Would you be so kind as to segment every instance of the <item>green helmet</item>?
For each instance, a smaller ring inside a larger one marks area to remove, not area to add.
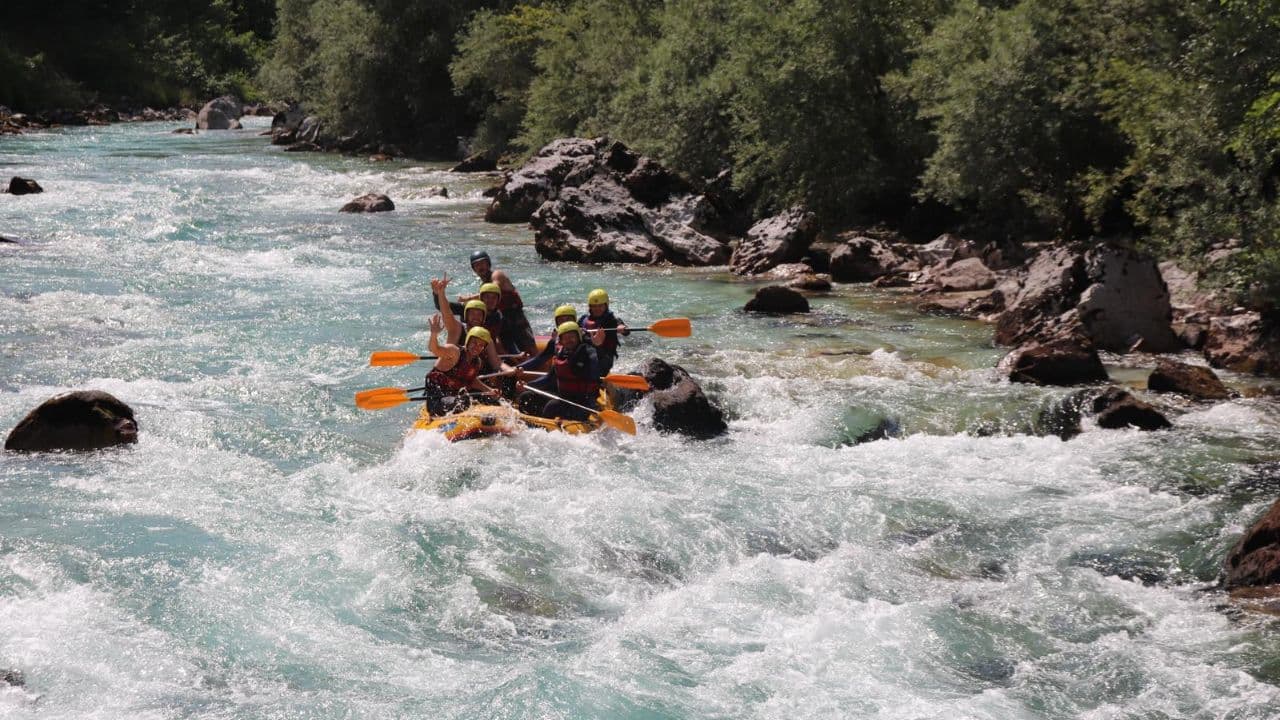
[[[464,307],[464,321],[465,319],[465,314],[471,310],[478,309],[482,311],[487,318],[488,309],[486,305],[482,300],[474,299],[467,302]]]
[[[463,344],[469,344],[473,338],[478,338],[482,340],[487,344],[492,343],[492,337],[489,331],[482,327],[477,326],[470,329],[466,336],[466,342]]]
[[[609,302],[609,297],[607,293],[604,289],[598,288],[591,291],[588,295],[587,299],[589,305],[607,305]]]
[[[479,289],[479,294],[482,295],[486,293],[492,293],[501,294],[501,288],[496,283],[488,282],[481,285]]]
[[[577,315],[575,309],[572,305],[565,304],[556,308],[553,315],[553,319],[566,316],[576,319]]]

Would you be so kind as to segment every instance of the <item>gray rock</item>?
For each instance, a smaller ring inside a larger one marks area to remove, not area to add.
[[[758,222],[750,228],[733,252],[730,263],[734,273],[745,275],[762,273],[780,264],[798,262],[803,257],[816,236],[817,224],[815,216],[802,208],[797,207]]]
[[[11,431],[5,443],[5,450],[25,452],[94,450],[136,442],[138,428],[132,408],[110,394],[99,391],[74,391],[52,397],[26,415]]]
[[[491,172],[497,170],[497,164],[496,159],[491,154],[485,153],[477,153],[469,156],[451,168],[450,172],[464,173],[483,172]]]
[[[933,268],[929,271],[929,280],[940,290],[950,292],[976,291],[993,288],[997,281],[997,276],[983,264],[982,260],[976,257],[972,257],[950,262],[952,263]]]
[[[238,119],[243,115],[243,106],[238,99],[231,96],[222,96],[206,103],[199,112],[196,119],[196,128],[200,130],[225,130],[239,127]]]
[[[348,213],[367,213],[391,211],[395,209],[394,202],[387,196],[382,194],[370,193],[354,199],[341,208],[339,212]]]
[[[829,268],[833,280],[837,282],[870,282],[889,275],[917,269],[918,265],[907,249],[883,239],[856,235],[840,237],[838,246],[830,253]]]
[[[1255,311],[1224,317],[1215,317],[1210,320],[1203,351],[1212,366],[1243,373],[1262,375],[1280,375],[1280,328],[1269,324],[1261,314]]]
[[[1110,387],[1092,399],[1092,409],[1099,427],[1110,429],[1118,429],[1133,427],[1147,431],[1166,429],[1173,426],[1165,416],[1149,404],[1136,398],[1129,392],[1117,387]]]

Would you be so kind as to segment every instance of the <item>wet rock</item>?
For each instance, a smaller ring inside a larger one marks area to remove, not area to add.
[[[1224,317],[1215,317],[1210,320],[1203,351],[1212,366],[1243,373],[1262,375],[1280,375],[1280,324],[1269,323],[1259,312],[1248,312]]]
[[[785,286],[773,285],[760,288],[743,309],[749,312],[780,314],[808,313],[810,309],[808,302],[799,292]]]
[[[665,432],[677,432],[696,439],[708,439],[723,434],[727,429],[723,411],[711,403],[697,382],[680,366],[669,364],[657,358],[650,358],[642,366],[638,372],[652,385],[650,394],[654,410],[653,420],[656,428]]]
[[[1168,419],[1151,405],[1134,397],[1131,393],[1117,387],[1110,387],[1092,399],[1092,409],[1099,427],[1110,429],[1118,429],[1133,427],[1146,431],[1160,430],[1172,427]]]
[[[43,188],[34,180],[17,176],[13,176],[10,181],[7,190],[8,193],[14,195],[25,195],[43,193]]]
[[[431,198],[450,198],[448,189],[444,186],[429,187],[426,193],[426,197]]]
[[[273,134],[279,132],[295,132],[301,125],[306,116],[305,112],[299,104],[294,103],[289,105],[286,109],[274,114],[271,125],[271,130]]]
[[[787,283],[788,287],[798,290],[813,292],[826,292],[832,290],[832,282],[829,275],[809,272],[798,274],[792,277]]]
[[[757,528],[746,532],[744,539],[747,551],[752,554],[762,554],[795,559],[807,562],[815,562],[836,549],[839,544],[829,539],[817,542],[806,542],[785,536],[775,530],[767,528]]]
[[[222,96],[206,103],[199,112],[196,119],[196,129],[203,130],[223,130],[239,128],[239,119],[243,114],[243,106],[238,99],[231,96]]]
[[[601,559],[606,567],[657,585],[673,585],[682,580],[682,574],[678,564],[659,550],[651,549],[639,549],[609,545],[603,545],[600,550]]]
[[[514,614],[545,618],[556,618],[567,614],[555,601],[536,592],[510,583],[473,581],[477,588],[477,593],[481,601],[502,614]]]
[[[1070,339],[1059,339],[1041,344],[1033,342],[1015,349],[1001,360],[998,366],[1014,382],[1065,386],[1106,381],[1108,376],[1096,350]]]
[[[730,264],[734,273],[743,275],[756,274],[767,271],[780,264],[797,262],[803,257],[816,236],[817,224],[815,216],[803,208],[795,207],[775,216],[761,220],[751,227],[735,249],[730,260]]]
[[[0,682],[13,687],[25,687],[25,677],[21,671],[10,669],[0,669]]]
[[[110,394],[99,391],[73,391],[50,398],[25,416],[10,433],[5,444],[5,450],[26,452],[94,450],[136,442],[138,428],[132,408]]]
[[[1147,556],[1133,551],[1108,552],[1103,551],[1084,551],[1075,553],[1068,559],[1068,563],[1074,566],[1092,569],[1105,577],[1118,577],[1124,580],[1140,582],[1144,586],[1160,585],[1169,582],[1170,578],[1167,569],[1170,563],[1167,559]]]
[[[450,169],[450,172],[464,173],[485,172],[497,171],[497,166],[496,157],[488,153],[476,153],[467,157]]]
[[[0,236],[0,243],[9,244],[22,244],[18,239]]]
[[[1222,582],[1227,589],[1280,585],[1280,501],[1276,501],[1270,508],[1244,535],[1230,552],[1225,560]]]
[[[887,240],[857,235],[851,237],[843,235],[838,238],[840,242],[830,255],[829,267],[833,280],[837,282],[871,282],[885,276],[898,274],[917,269],[918,265],[904,246],[896,245]]]
[[[1081,423],[1085,408],[1091,403],[1091,391],[1081,390],[1050,401],[1038,410],[1032,424],[1032,429],[1035,434],[1041,436],[1056,436],[1065,441],[1079,435],[1082,431]]]
[[[298,142],[294,142],[284,148],[284,152],[323,152],[323,148],[312,142],[300,141]]]
[[[348,213],[367,213],[391,211],[395,209],[394,202],[387,196],[382,194],[370,193],[354,199],[341,208],[339,212]]]
[[[1158,362],[1156,369],[1150,375],[1147,382],[1148,389],[1154,392],[1164,392],[1177,393],[1204,400],[1219,400],[1228,399],[1233,395],[1210,368],[1189,365],[1162,358]]]
[[[195,135],[197,131],[193,128],[185,128],[172,129],[171,134]]]

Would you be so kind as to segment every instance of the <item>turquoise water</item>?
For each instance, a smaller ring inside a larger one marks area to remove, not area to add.
[[[1037,407],[1064,392],[1008,385],[996,379],[989,327],[915,314],[909,298],[857,286],[817,299],[810,318],[753,318],[738,311],[754,287],[716,270],[551,265],[536,259],[527,229],[482,223],[484,179],[450,175],[440,166],[279,152],[256,131],[172,136],[170,124],[136,124],[29,134],[0,141],[0,171],[37,178],[44,195],[0,199],[0,234],[28,240],[0,251],[0,430],[58,390],[103,388],[134,406],[141,429],[137,447],[88,455],[0,455],[0,667],[22,670],[26,687],[0,689],[0,716],[22,718],[745,718],[1271,718],[1280,713],[1280,634],[1271,622],[1221,612],[1222,596],[1204,590],[1240,533],[1276,498],[1254,481],[1256,463],[1279,460],[1280,409],[1267,400],[1172,406],[1176,430],[1157,434],[1089,429],[1070,443],[1028,434]],[[429,276],[447,270],[469,288],[465,257],[483,247],[517,280],[536,326],[548,324],[551,308],[606,286],[618,314],[637,326],[670,315],[692,317],[696,336],[681,341],[635,336],[618,364],[622,370],[653,354],[688,367],[731,416],[729,435],[703,444],[655,433],[642,403],[637,437],[533,434],[450,446],[431,436],[403,437],[415,409],[362,412],[350,400],[360,388],[416,384],[426,368],[367,368],[372,349],[425,349]],[[391,194],[398,210],[370,217],[337,214],[344,201],[370,190]],[[899,438],[855,445],[848,441],[885,417],[900,427]],[[427,198],[433,185],[447,185],[451,199]]]

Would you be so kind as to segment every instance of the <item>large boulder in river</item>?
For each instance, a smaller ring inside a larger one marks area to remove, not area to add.
[[[1280,585],[1280,501],[1277,501],[1243,536],[1226,558],[1222,580],[1224,586],[1229,589]]]
[[[223,130],[239,128],[239,119],[243,114],[243,106],[238,99],[231,96],[223,96],[214,99],[205,104],[198,113],[196,121],[196,128],[202,130]]]
[[[1113,386],[1106,389],[1092,399],[1092,409],[1099,427],[1109,429],[1119,429],[1131,427],[1147,431],[1166,429],[1173,426],[1165,416],[1148,403],[1138,399],[1126,390]]]
[[[1147,381],[1148,389],[1154,392],[1169,393],[1177,393],[1204,400],[1219,400],[1231,398],[1232,394],[1211,369],[1177,362],[1163,358],[1158,361],[1156,369],[1152,372]]]
[[[452,167],[449,172],[463,173],[492,172],[497,170],[497,161],[493,154],[489,153],[476,153],[467,157]]]
[[[1014,382],[1066,386],[1105,381],[1108,376],[1096,350],[1071,338],[1062,338],[1044,343],[1032,342],[1019,347],[1004,357],[997,366]]]
[[[639,373],[647,379],[651,386],[650,396],[653,403],[655,427],[661,431],[676,432],[698,439],[707,439],[718,436],[727,430],[724,413],[710,402],[697,382],[682,367],[669,364],[659,358],[651,358],[642,365]]]
[[[1180,344],[1170,326],[1171,310],[1168,291],[1153,260],[1126,248],[1110,245],[1101,245],[1086,249],[1070,246],[1054,247],[1039,254],[1031,263],[1021,281],[1006,294],[1006,309],[997,317],[996,340],[998,344],[1017,345],[1029,341],[1064,337],[1064,330],[1080,333],[1100,349],[1121,352],[1137,349],[1147,352],[1168,352],[1179,348]]]
[[[43,193],[43,189],[35,180],[16,176],[13,176],[10,181],[7,190],[11,195],[22,195]]]
[[[93,450],[137,442],[137,425],[132,408],[110,394],[99,391],[74,391],[50,398],[25,416],[10,433],[4,448],[11,451]]]
[[[795,207],[777,215],[759,221],[748,230],[746,237],[741,240],[733,252],[730,263],[734,273],[744,275],[763,273],[781,264],[799,262],[803,257],[817,234],[817,224],[815,216],[804,208]]]
[[[387,195],[374,193],[370,193],[356,198],[343,206],[339,211],[345,213],[367,213],[391,211],[395,209],[394,203]]]
[[[771,285],[759,289],[751,300],[745,305],[744,310],[750,312],[780,314],[809,313],[810,309],[807,299],[797,291],[789,287],[777,285]]]
[[[1280,326],[1268,322],[1264,316],[1257,312],[1248,312],[1224,317],[1215,317],[1210,320],[1204,347],[1204,352],[1211,365],[1242,373],[1280,375]]]
[[[592,177],[602,163],[602,156],[607,146],[606,139],[562,138],[553,141],[539,150],[521,167],[509,176],[495,195],[485,215],[487,221],[497,223],[516,223],[527,222],[542,204],[558,196],[562,188],[579,186]]]

